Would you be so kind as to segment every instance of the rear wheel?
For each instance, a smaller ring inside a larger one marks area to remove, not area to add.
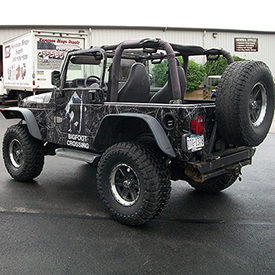
[[[253,146],[259,145],[267,135],[272,122],[274,111],[274,83],[272,75],[268,67],[263,62],[249,61],[243,61],[230,64],[225,71],[217,88],[216,109],[218,128],[220,133],[225,141],[236,145]]]
[[[199,191],[205,192],[208,193],[217,193],[229,187],[235,182],[238,177],[239,176],[233,175],[227,175],[226,174],[206,180],[203,182],[202,183],[194,181],[195,180],[190,180],[189,183],[192,187]]]
[[[123,142],[114,145],[107,149],[102,156],[99,164],[97,176],[98,182],[98,189],[103,201],[114,218],[125,224],[132,225],[139,225],[145,223],[160,214],[160,213],[166,205],[170,195],[170,181],[168,175],[168,171],[166,167],[157,161],[156,157],[148,152],[145,147],[133,143]]]
[[[39,175],[43,169],[44,161],[43,146],[41,141],[36,139],[32,137],[28,131],[27,126],[22,124],[18,124],[12,126],[8,128],[4,136],[3,143],[3,155],[4,163],[8,172],[15,180],[24,182],[25,181],[31,180]]]

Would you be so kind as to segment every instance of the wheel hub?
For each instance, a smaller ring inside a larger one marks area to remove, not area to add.
[[[257,127],[261,125],[264,119],[266,113],[267,107],[267,93],[265,88],[263,84],[259,82],[254,85],[250,97],[249,112],[250,120],[253,126]]]
[[[19,168],[21,166],[22,162],[22,154],[23,154],[22,150],[22,146],[20,142],[16,139],[13,139],[9,146],[9,153],[11,162],[14,167]]]
[[[127,179],[123,182],[123,186],[127,189],[130,190],[132,185],[132,182],[128,179]]]
[[[20,150],[16,150],[15,153],[15,154],[17,157],[20,156],[21,152]]]
[[[129,165],[122,163],[121,163],[116,166],[113,169],[110,176],[111,189],[113,196],[114,197],[116,201],[125,206],[130,206],[134,204],[138,199],[140,195],[140,183],[136,173],[135,172]]]
[[[251,104],[251,109],[256,109],[257,107],[257,101],[252,101]]]

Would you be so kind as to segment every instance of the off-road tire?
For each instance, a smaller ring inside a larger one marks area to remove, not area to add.
[[[234,145],[253,146],[259,145],[267,135],[272,122],[274,111],[274,83],[272,75],[269,69],[265,63],[257,61],[241,61],[239,62],[234,62],[228,66],[222,76],[217,88],[216,107],[216,111],[218,127],[219,132],[225,141]]]
[[[167,204],[170,196],[171,186],[168,170],[166,166],[158,161],[156,157],[147,150],[144,146],[129,142],[121,142],[109,147],[103,154],[100,161],[97,173],[98,189],[100,195],[103,201],[114,218],[125,224],[132,225],[139,225],[147,222],[159,215]]]
[[[160,150],[155,142],[155,140],[149,139],[149,140],[145,137],[144,139],[140,138],[136,141],[140,144],[140,146],[144,147],[147,152],[152,157],[154,157],[154,161],[157,162],[158,167],[162,167],[161,170],[164,179],[167,179],[167,168],[169,164],[169,160],[166,155],[162,152]],[[168,184],[164,183],[162,184],[161,185],[161,191],[160,189],[161,195],[161,199],[159,203],[158,208],[155,213],[154,218],[158,216],[167,205],[169,201],[171,192],[171,185],[169,182]],[[169,173],[169,179],[171,179],[171,175]]]
[[[41,141],[36,139],[32,137],[28,130],[27,126],[24,124],[18,124],[12,126],[8,128],[4,136],[3,143],[3,157],[5,166],[8,172],[14,179],[18,181],[25,182],[33,179],[40,175],[43,168],[44,162],[43,145]]]
[[[190,179],[188,182],[194,188],[199,191],[207,193],[217,193],[229,187],[235,182],[238,177],[239,176],[233,175],[227,175],[225,174],[220,176],[212,178],[201,183]]]

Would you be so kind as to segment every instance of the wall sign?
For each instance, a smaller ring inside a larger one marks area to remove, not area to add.
[[[258,38],[234,38],[234,46],[235,52],[258,52]]]

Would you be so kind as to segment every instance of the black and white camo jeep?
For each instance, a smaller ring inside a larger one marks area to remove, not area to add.
[[[172,44],[159,39],[143,39],[137,40],[125,41],[117,45],[95,47],[85,50],[72,51],[67,54],[60,70],[52,72],[52,84],[56,87],[48,93],[26,98],[16,107],[0,110],[6,119],[21,118],[21,122],[8,128],[4,136],[3,145],[3,157],[7,171],[14,179],[24,182],[35,178],[42,172],[45,155],[56,155],[74,159],[97,165],[98,190],[103,201],[114,218],[125,224],[134,225],[142,224],[158,216],[168,203],[171,187],[171,180],[184,180],[197,190],[208,192],[218,192],[232,185],[239,176],[243,166],[250,164],[255,151],[254,147],[260,144],[266,136],[272,121],[274,110],[274,87],[273,78],[265,63],[252,61],[234,62],[232,56],[224,50],[216,49],[206,50],[198,46],[188,46]],[[217,88],[217,97],[215,101],[207,100],[185,100],[189,56],[205,55],[207,59],[216,58],[221,55],[227,58],[229,64],[223,75]],[[151,68],[166,59],[168,80],[164,87],[152,87]],[[177,59],[180,55],[183,61],[180,67]]]

